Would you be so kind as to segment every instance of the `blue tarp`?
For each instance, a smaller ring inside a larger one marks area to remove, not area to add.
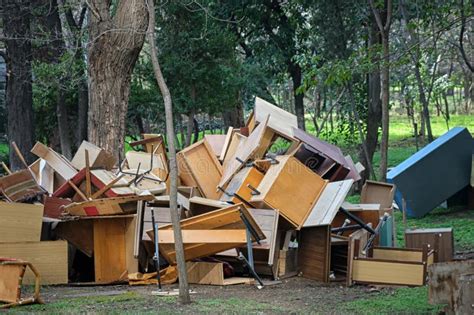
[[[395,200],[399,207],[402,208],[402,198],[405,199],[407,207],[406,211],[408,216],[413,217],[421,217],[435,208],[447,199],[468,185],[470,181],[472,155],[474,152],[474,141],[467,128],[455,127],[417,152],[387,173],[387,182],[396,184],[397,190],[395,196]]]

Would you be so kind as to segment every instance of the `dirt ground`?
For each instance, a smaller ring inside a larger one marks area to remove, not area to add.
[[[267,286],[260,290],[252,285],[214,286],[190,285],[195,292],[192,296],[193,303],[185,306],[176,303],[176,297],[159,297],[151,294],[158,289],[155,285],[145,286],[131,286],[125,285],[78,287],[70,286],[46,286],[42,288],[41,295],[47,304],[18,307],[10,311],[15,312],[77,313],[75,312],[100,313],[146,313],[150,312],[171,313],[294,313],[345,313],[343,307],[344,303],[361,298],[368,298],[372,293],[371,289],[363,286],[347,287],[342,283],[325,284],[298,277],[283,280],[281,284]],[[178,285],[165,286],[163,290],[174,290]]]

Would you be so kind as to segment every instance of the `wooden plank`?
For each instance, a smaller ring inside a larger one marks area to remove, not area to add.
[[[208,143],[209,144],[212,151],[218,159],[223,149],[226,139],[226,135],[217,134],[213,135],[214,134],[209,134],[204,136],[204,138]]]
[[[377,259],[391,260],[403,262],[405,261],[416,262],[422,262],[423,256],[423,252],[421,251],[396,250],[394,249],[388,250],[383,248],[373,248],[372,258]]]
[[[69,180],[77,174],[77,171],[73,165],[65,158],[50,148],[39,142],[38,141],[31,150],[32,153],[43,159],[47,161],[50,166],[62,177],[66,180]]]
[[[193,215],[198,215],[202,214],[229,206],[229,204],[225,202],[206,198],[196,196],[189,198],[189,205],[188,209],[192,214]]]
[[[41,242],[22,242],[0,243],[0,257],[20,259],[32,263],[37,269],[41,276],[41,284],[66,284],[68,281],[68,256],[67,241],[43,241]],[[27,269],[23,283],[24,284],[34,284],[34,276],[31,270]]]
[[[247,138],[247,137],[235,131],[232,135],[231,141],[227,150],[226,154],[222,160],[223,168],[223,170],[227,169],[227,168],[234,157],[237,150],[242,144],[243,146],[245,142]]]
[[[354,257],[364,257],[366,256],[362,253],[363,249],[367,243],[369,236],[368,231],[364,229],[360,229],[349,235],[348,239],[347,262],[347,269],[346,282],[347,286],[352,286],[352,277],[351,279],[352,272],[352,268]],[[372,227],[372,223],[368,223],[369,226]],[[358,241],[358,246],[355,245],[356,241]],[[358,252],[355,251],[358,250]]]
[[[253,114],[252,116],[254,124],[258,124],[265,120],[268,115],[270,116],[268,123],[268,127],[272,129],[280,135],[290,140],[294,139],[293,136],[293,128],[297,128],[298,125],[296,116],[256,96]]]
[[[221,162],[223,162],[227,152],[232,139],[233,134],[234,132],[234,128],[230,126],[227,131],[224,142],[222,146],[221,152],[220,152],[218,157]]]
[[[419,286],[424,284],[424,264],[407,264],[400,262],[390,262],[374,261],[362,259],[357,259],[353,261],[352,272],[352,279],[354,282],[386,284],[395,284]]]
[[[302,227],[306,227],[322,225],[330,225],[349,192],[354,181],[351,179],[341,181],[328,183],[324,189],[318,200],[315,204]]]
[[[28,204],[22,203],[10,203],[0,202],[0,243],[5,242],[36,242],[40,241],[43,213],[43,205]]]
[[[110,170],[114,167],[117,162],[114,155],[95,145],[89,142],[84,140],[79,147],[76,153],[71,161],[71,163],[78,171],[86,167],[85,153],[86,149],[89,153],[90,167],[97,168],[105,168],[106,170]]]
[[[246,243],[246,229],[239,230],[231,229],[229,230],[182,230],[182,234],[183,244],[195,244],[204,243],[211,244],[215,243],[217,244],[226,243]],[[174,230],[163,230],[158,233],[159,244],[174,244]]]
[[[294,157],[290,156],[280,156],[276,158],[280,163],[271,166],[260,183],[257,189],[261,194],[252,197],[250,203],[258,208],[265,204],[275,209],[279,209],[280,214],[298,229],[301,228],[325,187],[327,182],[318,175],[310,170]]]
[[[212,150],[206,140],[202,140],[179,152],[177,156],[179,164],[180,176],[183,184],[189,186],[198,186],[204,197],[212,199],[219,199],[221,192],[217,190],[217,186],[222,175],[222,167],[220,163],[212,152]]]
[[[267,125],[269,117],[268,115],[252,132],[242,145],[238,146],[232,158],[230,159],[223,172],[222,178],[217,186],[223,187],[227,184],[234,175],[236,173],[244,166],[242,163],[246,163],[249,159],[254,158],[261,158],[262,156],[256,155],[257,150],[260,154],[264,151],[269,147],[271,139],[269,141],[265,134]]]
[[[188,282],[192,284],[220,285],[224,285],[223,263],[205,262],[187,262],[186,265],[188,277]]]
[[[303,277],[324,282],[329,282],[330,254],[330,226],[320,226],[301,229],[298,252],[298,265]]]
[[[134,196],[129,196],[110,198],[92,200],[76,203],[72,203],[64,207],[64,211],[71,215],[78,216],[89,216],[112,215],[120,214],[135,213],[136,209],[137,201],[142,200],[150,201],[155,198],[151,195],[146,195],[142,196],[132,195]]]

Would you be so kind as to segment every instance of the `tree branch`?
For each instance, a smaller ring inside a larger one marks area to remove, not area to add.
[[[464,2],[465,1],[461,0],[461,28],[459,38],[459,49],[461,53],[463,59],[466,64],[472,73],[473,71],[474,73],[474,68],[472,64],[470,62],[466,54],[463,43],[463,39],[465,31],[466,19],[464,12]]]

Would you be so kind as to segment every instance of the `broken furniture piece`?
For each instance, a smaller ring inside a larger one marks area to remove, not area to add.
[[[423,249],[398,248],[388,247],[373,247],[368,253],[366,258],[359,255],[360,241],[356,239],[355,244],[354,253],[351,253],[351,269],[349,275],[351,283],[380,284],[398,285],[421,286],[426,284],[427,274],[427,266],[434,264],[434,250],[430,249],[429,245],[425,245]]]
[[[397,188],[395,200],[400,209],[404,209],[403,198],[406,203],[406,212],[409,217],[421,217],[470,184],[470,172],[472,161],[472,154],[474,146],[474,141],[467,128],[455,127],[432,142],[392,169],[387,174],[387,182],[396,184]]]
[[[38,271],[30,262],[14,259],[0,258],[0,302],[3,302],[7,304],[0,304],[0,309],[3,309],[15,306],[31,304],[37,303],[42,304],[44,303],[40,296],[40,275]],[[26,298],[22,298],[21,294],[23,277],[28,267],[34,275],[34,292],[32,297]]]
[[[453,228],[433,228],[431,229],[409,229],[405,230],[405,246],[408,248],[422,248],[424,244],[429,244],[436,252],[436,258],[435,262],[447,262],[453,260],[454,252],[454,247]]]
[[[223,286],[239,284],[254,284],[255,282],[254,278],[238,277],[234,277],[224,278],[224,264],[220,262],[210,262],[199,261],[195,262],[187,262],[186,264],[188,279],[189,284],[215,285],[219,285]]]

